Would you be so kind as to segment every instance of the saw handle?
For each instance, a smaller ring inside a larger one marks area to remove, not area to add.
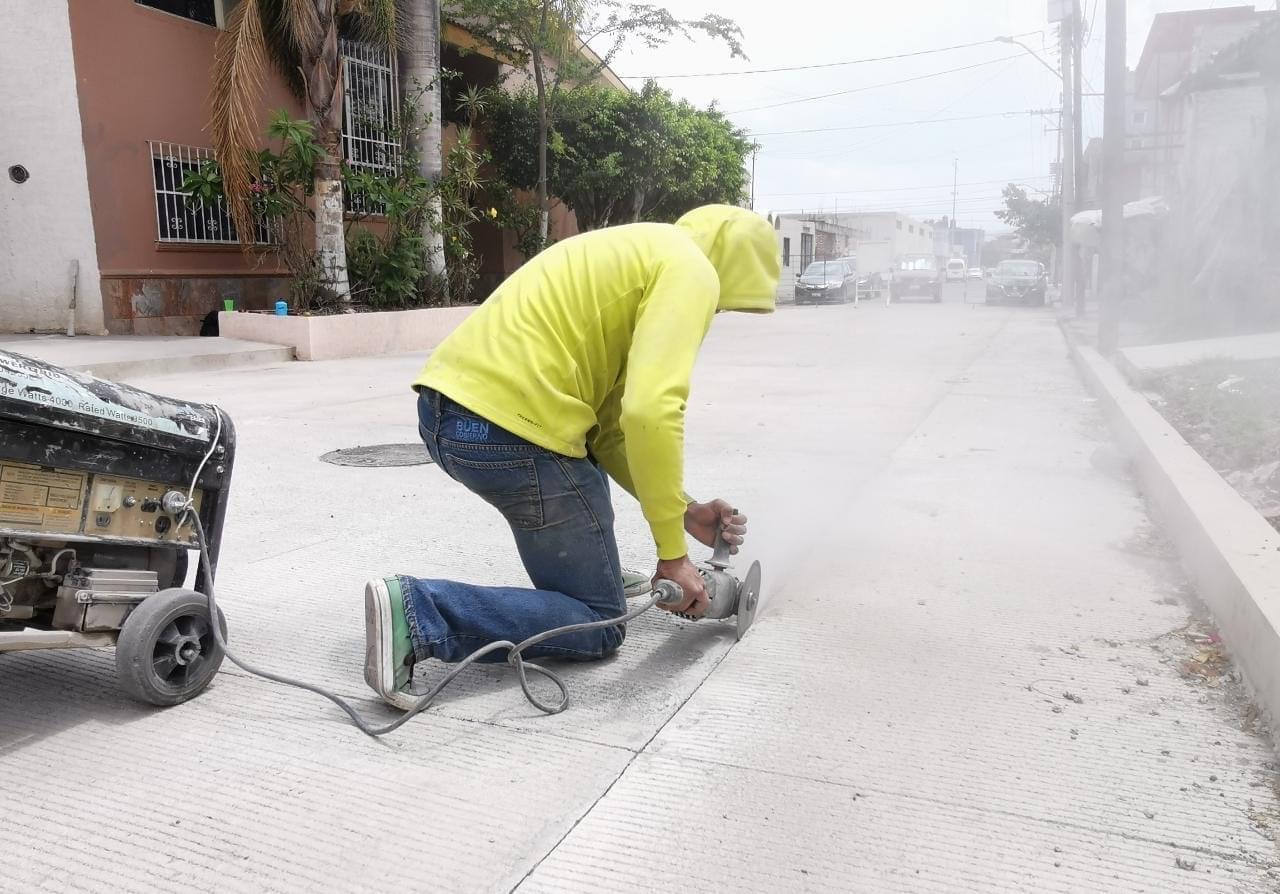
[[[713,545],[713,554],[709,562],[712,567],[719,569],[727,568],[731,563],[731,547],[723,537],[723,524],[718,529],[716,538]],[[738,508],[732,508],[732,514],[736,516],[738,512]]]

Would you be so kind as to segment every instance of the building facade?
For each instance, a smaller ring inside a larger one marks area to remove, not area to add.
[[[784,300],[793,298],[795,281],[809,264],[816,260],[832,260],[853,254],[854,235],[851,229],[827,215],[799,213],[770,215],[775,231],[781,263],[781,274],[776,296]]]
[[[839,221],[851,230],[854,254],[858,257],[859,272],[864,275],[887,275],[904,255],[933,255],[936,226],[901,212],[884,212],[854,212],[838,214]]]
[[[1186,104],[1180,101],[1178,87],[1189,74],[1207,64],[1217,53],[1248,35],[1276,13],[1256,10],[1252,5],[1162,13],[1155,16],[1138,64],[1130,78],[1131,89],[1126,106],[1125,166],[1126,170],[1125,201],[1167,194],[1177,187],[1184,148]]]
[[[216,41],[238,0],[3,0],[0,4],[0,73],[8,85],[1,100],[0,154],[9,173],[0,183],[0,332],[64,331],[72,320],[72,269],[76,269],[74,324],[79,333],[196,335],[205,316],[229,299],[242,309],[264,309],[288,295],[290,281],[267,232],[249,252],[242,248],[224,207],[195,207],[178,191],[186,174],[213,158],[209,130],[209,91]],[[344,85],[343,155],[350,168],[387,169],[400,100],[397,61],[386,50],[345,39],[342,46]],[[442,29],[441,63],[462,73],[449,89],[498,83],[512,68],[461,28],[446,24]],[[485,221],[473,227],[482,287],[494,285],[521,262],[510,234]],[[256,111],[263,133],[272,111],[282,109],[300,119],[305,113],[282,79],[268,66]],[[552,235],[559,239],[576,232],[574,216],[560,205],[552,211]],[[444,146],[456,140],[457,124],[445,114]],[[601,81],[623,87],[605,66]],[[377,214],[367,217],[366,225],[379,226]]]
[[[21,240],[42,240],[33,254],[7,258],[0,283],[0,330],[60,330],[67,326],[69,289],[65,272],[71,260],[78,261],[77,330],[121,334],[196,334],[203,316],[229,297],[242,307],[265,307],[288,291],[283,269],[268,246],[249,254],[241,250],[222,208],[189,209],[177,191],[184,175],[210,157],[208,95],[215,40],[234,0],[147,0],[17,0],[4,4],[6,55],[0,66],[8,80],[23,70],[39,73],[42,103],[15,111],[2,138],[6,158],[30,172],[24,184],[6,183],[4,227]],[[300,118],[301,110],[283,83],[269,77],[261,110],[264,128],[268,109],[284,108]],[[25,39],[33,27],[41,28],[40,39]],[[56,233],[50,241],[37,234]]]
[[[0,130],[0,155],[8,173],[0,182],[0,292],[4,327],[13,331],[63,329],[72,323],[82,331],[101,331],[104,327],[98,269],[67,4],[50,2],[0,3],[0,29],[5,46],[1,67],[7,86],[0,105],[7,123]],[[76,310],[71,310],[73,287],[76,292]]]
[[[932,254],[935,225],[903,213],[891,212],[852,212],[835,215],[839,222],[852,230],[856,242],[887,243],[892,246],[892,256],[897,258],[907,254]]]
[[[1169,210],[1156,249],[1156,267],[1164,274],[1162,296],[1178,308],[1177,313],[1186,319],[1198,319],[1195,329],[1222,333],[1274,328],[1280,324],[1280,259],[1274,250],[1280,235],[1280,128],[1276,117],[1280,92],[1280,16],[1272,16],[1246,37],[1219,52],[1180,81],[1166,96],[1166,103],[1177,104],[1182,128],[1179,170],[1165,193]]]

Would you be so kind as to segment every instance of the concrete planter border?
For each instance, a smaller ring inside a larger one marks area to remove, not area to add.
[[[1280,731],[1280,534],[1196,452],[1126,379],[1094,349],[1074,343],[1068,333],[1073,356],[1086,381],[1099,400],[1153,510],[1176,545],[1184,567],[1213,616],[1227,648],[1251,688],[1258,706],[1264,710],[1274,735]]]
[[[298,360],[313,361],[424,351],[435,347],[477,308],[470,306],[319,316],[278,316],[271,314],[224,312],[219,313],[219,334],[225,337],[293,347]]]

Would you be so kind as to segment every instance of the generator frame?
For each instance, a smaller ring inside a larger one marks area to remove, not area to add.
[[[221,663],[222,651],[207,633],[208,611],[204,598],[219,557],[237,440],[232,420],[218,407],[171,399],[62,368],[22,355],[0,350],[0,544],[72,555],[65,567],[56,557],[42,577],[47,588],[58,586],[58,621],[32,615],[21,629],[0,610],[0,656],[7,652],[117,646],[117,669],[126,692],[143,701],[164,706],[184,701],[205,688]],[[24,508],[5,503],[32,489],[18,473],[37,483],[58,476],[85,482],[74,509],[61,509],[63,519],[78,511],[80,521],[52,530],[24,522]],[[97,530],[90,500],[98,481],[124,482],[165,498],[146,500],[140,511],[154,513],[150,526],[131,536],[104,514],[96,515],[98,525],[107,520],[109,531]],[[191,551],[199,545],[185,513],[188,492],[206,533],[208,563],[198,557],[193,590],[184,589]],[[67,623],[67,614],[80,608],[93,623]],[[162,662],[177,662],[171,681],[161,677]]]

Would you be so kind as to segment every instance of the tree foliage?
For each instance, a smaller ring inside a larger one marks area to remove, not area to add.
[[[594,229],[621,222],[645,220],[670,221],[696,206],[711,203],[737,203],[743,199],[749,182],[744,163],[754,144],[715,107],[703,110],[675,98],[652,82],[634,93],[593,86],[579,87],[562,93],[557,119],[548,138],[548,180],[551,192],[575,212],[580,229]],[[517,187],[533,190],[539,180],[536,152],[537,108],[533,91],[522,90],[495,98],[490,139],[501,178]]]
[[[1062,233],[1062,213],[1059,199],[1032,199],[1024,187],[1011,183],[1003,189],[1004,208],[995,212],[996,218],[1013,227],[1018,236],[1037,246],[1053,245],[1060,242]]]
[[[471,226],[483,217],[476,201],[488,184],[481,172],[489,156],[473,147],[469,131],[463,128],[448,155],[446,175],[434,181],[422,175],[415,149],[407,148],[396,156],[394,165],[386,171],[362,171],[343,166],[341,170],[344,191],[353,201],[344,226],[344,244],[349,270],[351,303],[383,310],[433,305],[444,293],[466,298],[474,283],[478,268]],[[293,120],[285,110],[274,112],[266,136],[279,147],[259,149],[254,159],[257,174],[249,187],[251,220],[258,236],[271,235],[291,275],[291,299],[302,312],[326,312],[336,309],[332,292],[306,241],[317,219],[313,199],[316,169],[325,154],[310,120]],[[226,184],[219,162],[210,160],[185,176],[180,190],[193,208],[226,201]],[[410,146],[414,146],[416,129],[427,124],[412,102],[405,102],[392,136]],[[434,233],[440,237],[448,264],[448,289],[443,288],[437,271],[432,269],[426,243]],[[365,225],[376,214],[379,227]]]
[[[339,29],[344,26],[364,39],[396,52],[397,0],[241,0],[231,13],[226,29],[218,36],[210,90],[210,130],[232,216],[246,241],[253,232],[251,184],[257,179],[258,104],[262,97],[265,66],[273,65],[305,106],[317,141],[323,152],[317,167],[329,178],[336,177],[340,158],[342,78],[338,41]]]
[[[741,30],[732,20],[712,13],[695,19],[681,19],[661,6],[645,3],[625,3],[620,0],[444,0],[441,7],[445,17],[466,27],[516,66],[533,69],[536,117],[532,143],[537,174],[532,188],[537,192],[542,214],[541,237],[547,236],[552,128],[561,113],[561,105],[567,90],[594,82],[628,42],[637,42],[652,49],[676,37],[690,38],[699,34],[725,43],[733,57],[746,58],[741,45]]]
[[[631,40],[650,48],[658,48],[676,37],[688,39],[701,35],[724,43],[733,57],[744,58],[741,29],[729,18],[711,13],[695,19],[681,19],[662,6],[645,3],[626,3],[615,0],[441,0],[443,17],[467,28],[518,66],[532,66],[539,59],[555,68],[550,74],[550,87],[592,81]]]

